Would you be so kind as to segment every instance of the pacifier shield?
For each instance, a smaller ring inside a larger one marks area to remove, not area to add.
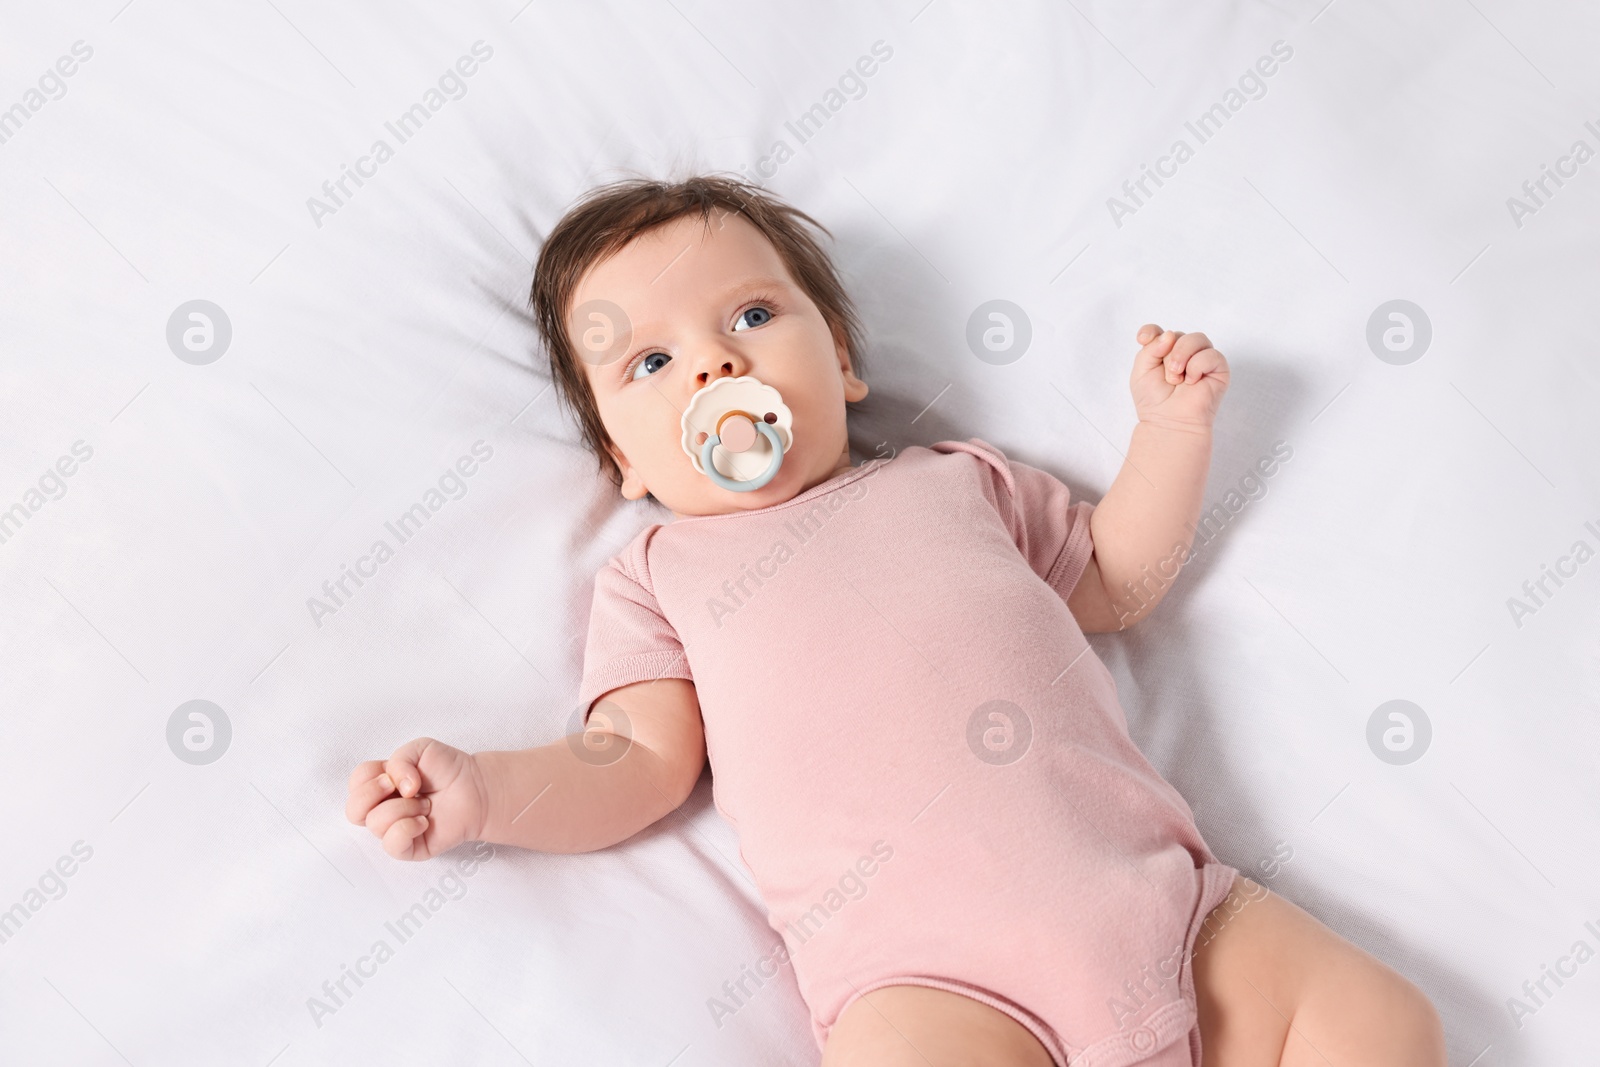
[[[697,472],[707,474],[700,455],[706,435],[717,436],[720,442],[712,451],[712,464],[719,475],[736,482],[754,481],[766,473],[774,460],[772,444],[757,428],[758,421],[775,429],[784,454],[793,449],[792,414],[776,389],[751,376],[718,379],[695,393],[682,416],[682,446]]]

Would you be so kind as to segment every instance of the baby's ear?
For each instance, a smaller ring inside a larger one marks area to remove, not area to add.
[[[854,373],[847,340],[842,330],[836,328],[833,332],[835,342],[836,354],[845,388],[845,398],[847,402],[855,402],[865,398],[868,392],[868,385]]]
[[[623,482],[621,488],[621,492],[624,498],[630,500],[640,500],[649,495],[649,491],[638,477],[636,472],[630,467],[625,467],[623,474]]]
[[[637,472],[628,462],[614,443],[607,443],[608,450],[619,471],[621,482],[619,487],[623,498],[630,500],[636,500],[644,498],[650,492],[644,485]]]
[[[843,370],[846,402],[859,402],[867,396],[870,387],[847,367]]]

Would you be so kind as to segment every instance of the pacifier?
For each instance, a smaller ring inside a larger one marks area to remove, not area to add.
[[[780,470],[784,454],[793,447],[792,415],[776,389],[751,376],[720,378],[696,392],[682,415],[682,446],[697,471],[706,475],[719,487],[738,492],[750,492],[766,486]]]

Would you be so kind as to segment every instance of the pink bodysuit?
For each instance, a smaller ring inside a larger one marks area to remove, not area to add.
[[[692,680],[700,701],[717,810],[736,827],[741,853],[783,943],[761,971],[766,979],[791,962],[819,1044],[853,998],[882,985],[919,984],[966,994],[1007,1013],[1036,1034],[1058,1066],[1199,1065],[1199,1037],[1189,956],[1202,923],[1228,893],[1236,870],[1217,861],[1200,836],[1188,806],[1131,742],[1111,677],[1064,603],[1091,556],[1090,503],[1072,503],[1062,482],[975,439],[907,449],[895,458],[868,461],[786,502],[753,511],[685,518],[645,530],[597,576],[579,701],[585,706],[622,685],[663,677]],[[721,1021],[753,987],[741,977],[738,989],[708,990],[713,1018]]]

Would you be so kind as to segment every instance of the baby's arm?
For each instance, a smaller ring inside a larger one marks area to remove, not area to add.
[[[1188,554],[1199,515],[1210,457],[1212,424],[1229,376],[1227,362],[1202,333],[1183,334],[1146,324],[1136,336],[1142,346],[1137,355],[1131,384],[1139,419],[1120,472],[1091,517],[1092,556],[1067,603],[1084,632],[1118,631],[1143,618],[1162,599]]]
[[[682,804],[696,784],[705,760],[703,729],[694,685],[682,679],[662,679],[614,689],[595,704],[586,731],[531,750],[467,753],[426,737],[402,745],[389,760],[363,762],[351,776],[347,815],[352,822],[365,824],[392,857],[425,860],[467,840],[482,840],[550,852],[570,853],[597,850],[627,839]]]
[[[588,731],[533,750],[478,753],[492,786],[487,814],[477,839],[551,852],[587,852],[625,840],[680,806],[693,790],[705,762],[703,727],[695,688],[691,682],[675,678],[632,684],[610,692],[595,704]]]

